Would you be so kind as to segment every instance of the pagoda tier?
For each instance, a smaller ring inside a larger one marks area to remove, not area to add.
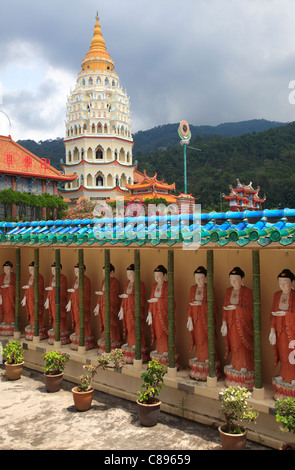
[[[88,188],[82,185],[78,187],[70,190],[59,189],[59,191],[66,202],[70,203],[70,202],[74,203],[78,202],[78,199],[82,197],[86,199],[91,201],[95,201],[100,202],[98,201],[114,200],[118,197],[124,197],[125,200],[129,195],[129,191],[123,189],[118,186],[105,190],[105,188]]]
[[[84,165],[100,165],[107,166],[114,165],[120,167],[125,167],[130,168],[130,166],[132,166],[135,170],[136,166],[136,165],[128,165],[120,162],[116,160],[114,160],[106,162],[95,162],[84,159],[80,160],[80,161],[69,164],[62,161],[61,164],[62,167],[74,167]]]
[[[260,205],[264,203],[266,199],[265,194],[263,198],[259,197],[260,185],[255,190],[252,186],[252,182],[246,185],[240,183],[239,179],[237,179],[237,184],[235,188],[231,185],[229,185],[230,191],[229,195],[222,194],[224,199],[229,202],[231,211],[244,211],[245,209],[250,210],[260,210]]]

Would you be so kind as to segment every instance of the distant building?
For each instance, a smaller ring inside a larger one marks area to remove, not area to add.
[[[70,182],[76,179],[77,175],[71,174],[65,175],[50,165],[50,160],[44,158],[40,158],[33,154],[17,143],[10,136],[0,136],[0,191],[11,188],[15,191],[40,195],[47,193],[51,195],[59,196],[58,191],[58,185],[63,182]],[[10,216],[15,219],[18,215],[18,208],[13,204],[11,208],[11,212]],[[3,208],[0,207],[0,218],[3,218],[4,214]]]
[[[137,196],[143,199],[164,198],[167,202],[172,203],[177,203],[177,196],[170,194],[175,191],[175,183],[171,184],[165,183],[163,179],[162,181],[157,180],[157,172],[153,177],[149,177],[144,169],[144,173],[141,173],[136,169],[135,176],[136,181],[132,184],[126,184],[126,188],[130,193],[129,195],[125,196],[125,200],[132,199]]]
[[[237,184],[235,188],[231,185],[229,185],[230,191],[231,191],[229,195],[222,194],[224,199],[229,202],[231,212],[232,211],[257,210],[259,210],[261,205],[266,201],[266,195],[262,199],[259,195],[260,187],[258,186],[255,190],[252,186],[252,181],[247,185],[241,184],[238,178],[237,180]]]
[[[82,61],[82,70],[79,72],[74,90],[70,93],[67,103],[65,147],[65,161],[62,165],[66,175],[74,172],[78,175],[76,180],[67,182],[61,192],[61,196],[75,202],[81,197],[87,197],[90,201],[112,199],[129,194],[126,186],[133,183],[133,175],[135,167],[132,160],[133,139],[131,133],[130,107],[127,93],[122,88],[118,75],[115,71],[114,62],[107,50],[102,34],[98,16],[97,15],[94,32],[89,51]]]

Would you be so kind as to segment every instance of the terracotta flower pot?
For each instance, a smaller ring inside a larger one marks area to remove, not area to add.
[[[79,391],[79,387],[77,386],[73,388],[72,387],[73,398],[75,406],[78,411],[86,411],[90,409],[93,397],[94,391],[94,389],[93,389],[86,391]]]
[[[144,426],[149,427],[155,426],[157,423],[159,418],[161,401],[159,399],[156,403],[148,404],[142,403],[137,400],[138,411],[138,415],[140,423]]]
[[[52,375],[48,374],[44,374],[45,381],[45,385],[48,392],[53,393],[59,391],[61,387],[61,385],[63,378],[63,373],[59,373],[61,374]]]
[[[16,380],[20,378],[21,374],[22,374],[24,361],[18,364],[7,364],[9,363],[5,362],[6,375],[8,380]]]
[[[245,449],[246,441],[246,437],[247,431],[243,428],[242,427],[243,433],[239,434],[230,434],[224,431],[222,428],[224,428],[224,425],[220,425],[218,429],[220,434],[220,440],[223,450],[243,450]]]
[[[284,443],[280,446],[279,450],[294,450],[295,448],[295,443],[293,442],[287,442],[285,443]]]

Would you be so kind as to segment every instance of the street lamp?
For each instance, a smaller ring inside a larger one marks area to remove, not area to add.
[[[189,146],[190,142],[191,134],[190,130],[189,125],[185,120],[181,121],[178,130],[178,134],[181,140],[180,143],[183,146],[184,150],[184,194],[187,194],[187,177],[186,158],[186,148],[195,149],[193,150],[201,151],[201,149],[194,148]]]

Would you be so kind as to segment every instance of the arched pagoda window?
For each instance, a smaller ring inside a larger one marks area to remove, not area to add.
[[[96,151],[96,159],[98,160],[102,160],[103,158],[103,152],[101,148],[98,148]]]
[[[99,174],[96,178],[96,186],[99,187],[105,186],[104,185],[104,181],[102,176],[100,175]]]

